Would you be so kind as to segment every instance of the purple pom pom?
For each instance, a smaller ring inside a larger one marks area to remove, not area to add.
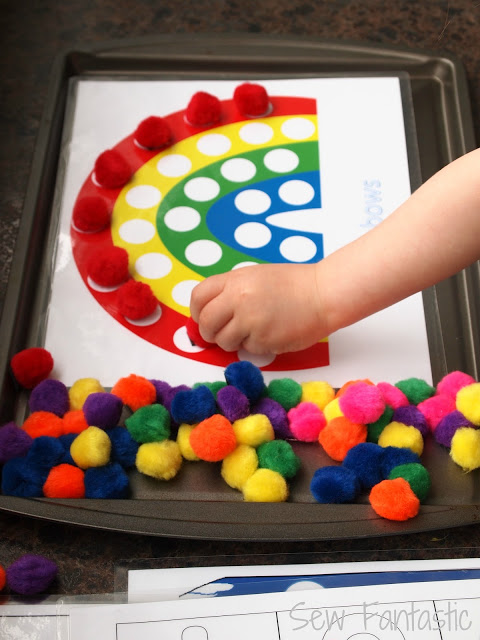
[[[465,417],[460,411],[456,410],[444,416],[434,431],[435,440],[440,444],[450,449],[452,439],[457,429],[461,427],[474,427],[474,425],[468,420]]]
[[[105,392],[96,392],[90,394],[85,401],[83,407],[83,411],[88,425],[106,429],[114,427],[117,425],[120,419],[123,407],[123,402],[118,396]]]
[[[392,421],[398,422],[409,426],[413,426],[419,430],[424,438],[429,434],[429,429],[425,415],[414,405],[407,405],[395,409],[392,419]]]
[[[171,406],[174,398],[177,393],[181,391],[187,391],[191,389],[188,385],[180,385],[175,387],[170,387],[170,389],[166,389],[163,395],[163,404],[168,411],[171,411]]]
[[[32,391],[29,400],[29,407],[31,412],[41,411],[45,411],[53,413],[62,418],[69,409],[70,405],[68,391],[67,387],[60,380],[46,379],[38,384]]]
[[[33,439],[22,429],[21,429],[12,422],[11,422],[4,425],[0,430],[0,464],[3,464],[11,459],[25,456],[29,449],[33,441]]]
[[[160,404],[164,404],[164,400],[166,395],[169,391],[172,388],[170,384],[164,381],[156,380],[149,380],[154,386],[156,390],[156,401]]]
[[[284,439],[293,438],[293,435],[290,429],[287,413],[283,406],[276,401],[268,397],[264,397],[252,408],[252,414],[262,414],[268,417],[273,427],[276,438]]]
[[[248,399],[245,394],[241,392],[238,388],[230,385],[227,385],[219,390],[217,394],[217,404],[224,416],[231,422],[247,417],[250,412],[250,404]]]
[[[58,572],[58,567],[54,562],[42,556],[30,554],[26,554],[18,559],[6,569],[7,579],[7,584],[11,590],[23,595],[34,595],[45,591],[55,578]]]

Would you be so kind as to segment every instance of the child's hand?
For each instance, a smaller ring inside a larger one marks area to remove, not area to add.
[[[316,281],[316,265],[267,264],[247,267],[210,277],[195,287],[191,299],[191,315],[199,325],[201,335],[207,342],[214,342],[227,352],[244,348],[251,353],[280,353],[300,350],[310,346],[326,335],[320,312],[320,301]]]

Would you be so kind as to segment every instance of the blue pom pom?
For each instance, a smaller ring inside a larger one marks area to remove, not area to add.
[[[384,448],[381,462],[381,466],[383,477],[383,479],[387,479],[394,468],[400,465],[411,463],[420,463],[420,457],[410,449],[390,446]]]
[[[23,497],[43,497],[43,485],[47,479],[48,472],[43,471],[34,465],[25,458],[16,458],[10,460],[3,466],[2,475],[2,484],[1,488],[4,495]]]
[[[56,438],[48,436],[41,436],[35,439],[27,454],[26,459],[30,465],[35,466],[47,472],[47,476],[49,470],[60,463],[64,455],[65,451],[63,444]]]
[[[217,408],[215,398],[211,390],[206,385],[202,385],[194,389],[179,391],[175,396],[171,404],[171,414],[174,421],[178,423],[195,424],[208,418],[217,413]]]
[[[64,448],[64,454],[60,462],[61,463],[69,464],[73,466],[77,466],[72,457],[70,453],[70,447],[73,441],[74,441],[78,434],[74,433],[68,433],[70,434],[65,434],[59,437],[58,439],[62,444]]]
[[[343,466],[349,469],[355,473],[363,489],[369,489],[383,480],[382,463],[384,448],[376,444],[367,442],[361,443],[351,448],[344,459]]]
[[[93,467],[86,470],[84,479],[85,485],[85,497],[92,499],[120,499],[128,497],[129,482],[128,477],[123,468],[117,463],[113,463],[102,467]]]
[[[247,397],[251,404],[257,402],[265,391],[265,385],[263,376],[259,368],[247,361],[232,362],[225,370],[225,378],[228,384],[237,387]]]
[[[123,468],[130,468],[134,466],[139,445],[132,437],[127,429],[119,426],[107,431],[112,444],[111,459],[114,462],[118,462]]]
[[[333,503],[344,503],[353,502],[356,498],[360,491],[360,484],[354,472],[346,467],[328,466],[316,470],[313,476],[310,487],[313,496],[317,502],[330,504]]]

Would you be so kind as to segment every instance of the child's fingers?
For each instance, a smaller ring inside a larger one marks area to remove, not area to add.
[[[217,334],[229,323],[232,318],[234,313],[231,299],[229,299],[226,295],[221,293],[209,301],[200,311],[198,323],[201,336],[208,342],[217,342]]]
[[[229,352],[238,351],[243,345],[244,341],[248,336],[238,323],[234,317],[228,323],[224,325],[220,331],[215,335],[215,342],[225,351]]]
[[[195,322],[199,323],[199,317],[202,310],[208,303],[222,292],[224,285],[224,274],[219,274],[210,277],[198,284],[192,291],[190,302],[190,309],[191,315]]]

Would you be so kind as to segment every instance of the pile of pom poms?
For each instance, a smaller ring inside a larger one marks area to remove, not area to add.
[[[468,471],[480,466],[480,386],[469,375],[454,371],[443,378],[436,388],[415,377],[393,384],[360,380],[346,382],[337,392],[327,381],[298,382],[290,378],[275,379],[266,384],[260,370],[248,361],[234,362],[225,369],[223,381],[174,386],[133,374],[118,380],[109,392],[94,377],[77,380],[69,389],[60,381],[48,377],[54,364],[50,354],[40,349],[28,349],[12,358],[12,371],[18,383],[30,390],[29,415],[20,427],[12,422],[0,428],[0,458],[3,494],[25,497],[71,498],[128,498],[130,468],[162,482],[176,477],[185,461],[218,464],[221,476],[230,487],[241,492],[245,501],[276,502],[288,500],[289,484],[302,464],[289,440],[320,444],[328,456],[339,464],[318,469],[311,482],[311,491],[317,502],[354,502],[361,492],[369,491],[371,507],[382,517],[399,520],[413,517],[428,493],[430,478],[420,459],[428,433],[449,450],[452,460]]]
[[[322,503],[352,503],[362,492],[369,491],[369,501],[377,514],[392,520],[406,520],[416,515],[430,488],[430,475],[420,461],[426,436],[431,433],[438,443],[449,448],[452,460],[467,472],[480,467],[480,385],[469,375],[456,371],[446,375],[435,388],[417,377],[404,380],[394,385],[383,383],[375,385],[368,380],[349,382],[337,392],[335,397],[324,409],[326,424],[319,436],[319,442],[332,459],[343,464],[318,469],[312,478],[311,491],[316,500]]]
[[[118,380],[110,391],[106,391],[98,380],[91,378],[78,379],[69,389],[59,380],[44,377],[31,391],[28,400],[30,413],[21,426],[11,422],[0,428],[0,462],[2,466],[2,493],[22,497],[73,498],[129,498],[129,470],[135,468],[140,472],[158,480],[170,480],[178,474],[185,460],[219,463],[221,476],[229,486],[242,492],[246,501],[277,502],[287,500],[289,492],[288,481],[295,476],[300,466],[300,460],[286,439],[296,433],[297,438],[313,441],[320,430],[319,414],[290,420],[287,412],[294,407],[302,393],[302,387],[293,381],[265,384],[261,371],[250,362],[234,362],[225,369],[225,381],[174,387],[163,381],[152,380],[133,374]],[[295,411],[302,412],[299,404]]]
[[[58,568],[55,562],[42,555],[30,554],[25,554],[16,560],[6,568],[0,565],[0,592],[7,588],[14,593],[26,596],[36,595],[46,591],[55,579],[58,573]]]

